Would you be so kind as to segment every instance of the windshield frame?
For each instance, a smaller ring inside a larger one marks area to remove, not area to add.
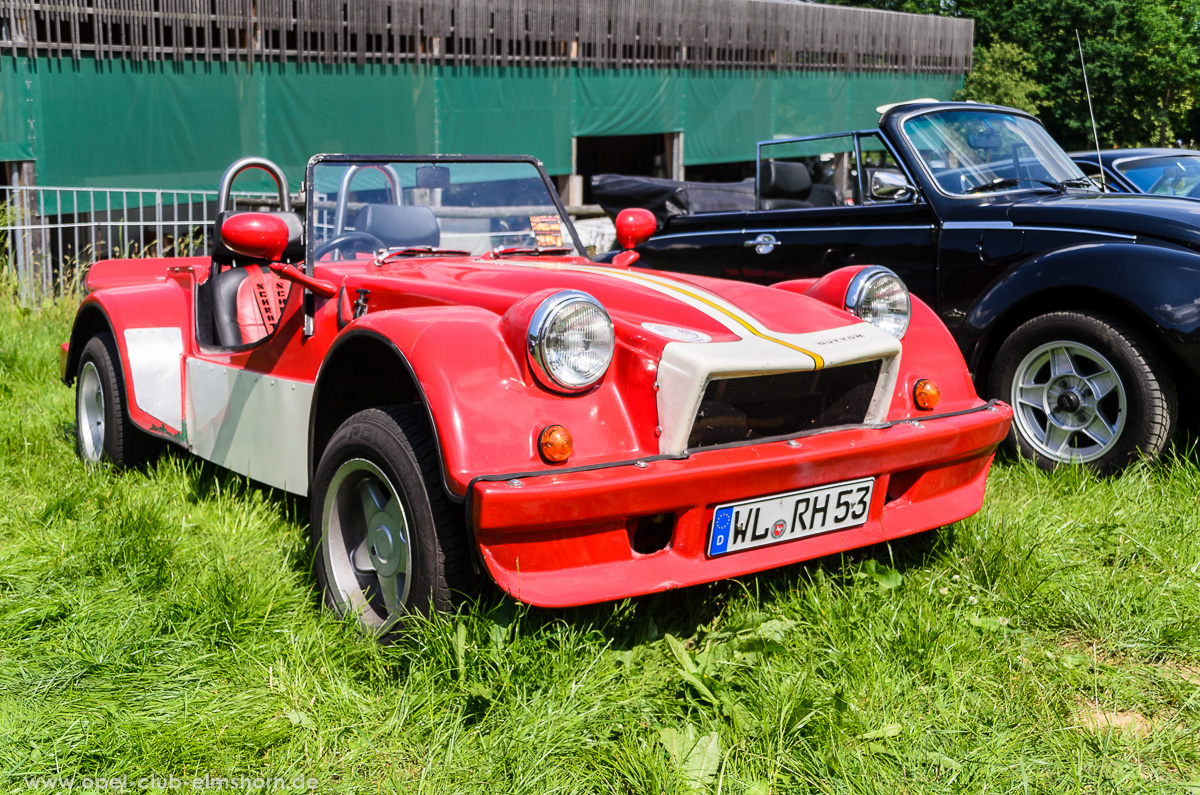
[[[315,221],[316,203],[306,199],[313,193],[315,182],[315,167],[322,165],[339,164],[373,166],[383,166],[402,163],[479,164],[495,163],[500,164],[529,164],[536,170],[559,215],[563,227],[567,229],[577,256],[585,256],[586,248],[582,243],[555,186],[539,160],[531,156],[521,155],[465,155],[459,154],[405,155],[327,154],[319,154],[310,158],[306,167],[303,188],[305,196],[305,273],[311,276],[316,264],[313,260],[313,237],[308,233]]]
[[[770,139],[757,142],[756,147],[755,176],[755,211],[762,211],[762,163],[770,158],[764,157],[764,149],[774,146],[781,146],[842,138],[851,138],[853,142],[852,152],[855,159],[856,176],[855,180],[859,189],[860,203],[856,205],[841,205],[845,207],[860,207],[902,204],[912,205],[925,203],[925,198],[905,159],[901,157],[893,143],[881,128],[873,128],[804,136]],[[914,189],[914,198],[902,202],[870,200],[867,196],[867,186],[863,182],[862,156],[861,139],[867,136],[878,139]]]
[[[1066,179],[1088,179],[1056,140],[1052,138],[1038,119],[1031,115],[1015,109],[979,105],[939,104],[914,109],[900,116],[895,123],[895,127],[919,168],[925,180],[937,194],[948,199],[978,201],[986,198],[1018,193],[1044,193],[1055,189],[1047,185],[1035,182],[998,190],[973,193],[950,192],[941,185],[910,135],[908,129],[908,123],[917,117],[953,113],[976,113],[1007,117],[1031,123],[1040,129],[1046,141],[1057,150],[1059,163],[1078,173]],[[1067,186],[1068,190],[1073,189],[1089,192],[1096,192],[1083,187]]]

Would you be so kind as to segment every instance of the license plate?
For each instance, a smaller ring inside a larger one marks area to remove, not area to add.
[[[715,509],[710,530],[708,553],[709,557],[765,546],[832,531],[860,526],[866,523],[875,479],[866,478],[756,499],[721,505]]]

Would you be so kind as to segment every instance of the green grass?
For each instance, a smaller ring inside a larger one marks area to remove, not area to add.
[[[73,307],[62,304],[27,313],[0,297],[0,791],[26,792],[25,779],[53,775],[103,777],[180,776],[314,776],[320,792],[671,793],[1053,793],[1200,792],[1200,471],[1192,454],[1104,482],[1072,469],[1048,475],[1020,464],[996,467],[984,511],[968,521],[905,542],[707,587],[582,609],[551,611],[520,607],[488,591],[456,616],[408,620],[397,644],[382,648],[321,608],[312,585],[303,503],[170,454],[146,472],[84,468],[73,455],[73,392],[57,383],[55,345],[65,338]]]

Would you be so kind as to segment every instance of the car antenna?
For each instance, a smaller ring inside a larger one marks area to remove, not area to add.
[[[1105,181],[1104,168],[1101,156],[1097,130],[1089,87],[1086,72],[1086,65],[1082,48],[1081,39],[1077,27],[1075,30],[1080,57],[1086,96],[1087,96],[1089,111],[1093,133],[1093,138],[1096,150],[1100,181],[1102,190],[1105,188]]]

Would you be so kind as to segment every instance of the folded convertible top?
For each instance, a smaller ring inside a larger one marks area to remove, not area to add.
[[[593,197],[606,213],[614,218],[623,208],[638,207],[648,209],[654,214],[661,228],[668,218],[679,215],[728,211],[749,211],[755,209],[754,178],[732,183],[715,183],[693,182],[613,174],[597,174],[592,177]]]

